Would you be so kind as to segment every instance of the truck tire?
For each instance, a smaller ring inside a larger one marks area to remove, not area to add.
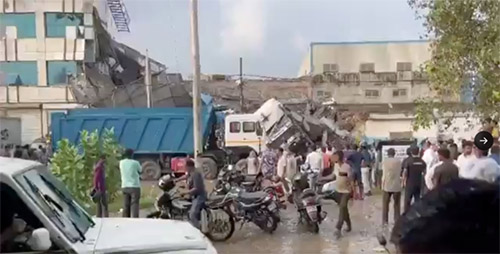
[[[216,178],[217,176],[218,170],[217,163],[211,158],[203,157],[199,159],[200,161],[201,167],[206,180],[212,180]]]
[[[147,160],[149,161],[144,161],[142,164],[142,170],[141,179],[144,180],[148,181],[155,180],[159,179],[161,175],[161,169],[159,165],[154,161],[153,161]]]

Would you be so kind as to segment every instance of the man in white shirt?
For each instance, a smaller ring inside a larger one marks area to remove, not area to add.
[[[316,150],[316,148],[314,145],[311,149],[312,151],[307,155],[305,163],[307,163],[310,167],[311,169],[319,171],[319,170],[323,169],[323,157],[322,153],[320,149]]]
[[[488,150],[481,150],[475,146],[474,151],[477,159],[468,163],[465,167],[466,168],[460,176],[461,178],[483,180],[492,183],[496,181],[500,175],[500,167],[494,159],[488,157]]]
[[[476,160],[476,157],[473,152],[473,143],[470,141],[465,141],[463,144],[462,149],[463,147],[463,153],[458,157],[457,161],[457,165],[459,168],[459,176],[462,178],[466,178],[463,176],[467,175],[467,174],[466,170],[470,168],[472,162]]]

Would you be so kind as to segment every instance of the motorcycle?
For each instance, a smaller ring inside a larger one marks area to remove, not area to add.
[[[262,175],[251,176],[245,175],[239,171],[234,169],[232,165],[229,165],[220,171],[215,185],[211,195],[225,195],[234,187],[240,188],[246,193],[256,192],[261,190],[271,195],[272,199],[275,204],[279,208],[273,211],[278,219],[280,218],[279,213],[279,209],[286,209],[285,201],[280,199],[284,196],[284,192],[281,186],[269,186],[263,189],[261,188],[262,182]]]
[[[232,201],[224,196],[216,195],[207,200],[202,208],[201,217],[201,230],[207,237],[213,241],[225,241],[231,237],[235,229],[235,222],[229,207]],[[155,203],[155,211],[147,215],[147,218],[184,220],[189,219],[189,211],[192,204],[189,198],[180,194],[179,188],[174,183],[172,175],[166,175],[160,178],[158,185],[163,192],[157,199]],[[219,214],[223,214],[229,219],[221,219]]]
[[[241,221],[241,227],[248,222],[252,222],[264,231],[268,233],[272,233],[275,231],[280,220],[279,215],[279,208],[273,200],[273,196],[266,192],[261,191],[257,192],[246,192],[237,187],[232,187],[226,196],[232,198],[234,209],[231,209],[232,214],[236,219],[236,221]]]
[[[315,233],[319,233],[319,225],[325,218],[327,214],[325,211],[322,211],[321,198],[310,186],[314,186],[315,182],[314,181],[315,173],[308,170],[304,167],[305,168],[301,168],[301,172],[297,173],[293,178],[292,183],[292,190],[293,202],[295,205],[299,214],[299,222],[306,222],[309,231]]]

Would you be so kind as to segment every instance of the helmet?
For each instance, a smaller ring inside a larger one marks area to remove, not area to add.
[[[159,188],[163,190],[164,191],[168,191],[172,189],[175,185],[173,177],[170,175],[164,175],[159,179],[158,184]]]

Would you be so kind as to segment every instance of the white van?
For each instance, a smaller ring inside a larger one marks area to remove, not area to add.
[[[82,207],[76,203],[63,183],[54,177],[45,166],[33,161],[0,157],[1,213],[14,215],[27,223],[29,229],[25,234],[19,235],[10,242],[15,242],[19,249],[13,252],[34,253],[155,253],[191,253],[196,254],[207,253],[216,254],[217,252],[210,241],[202,233],[187,222],[168,220],[159,220],[136,218],[91,218]],[[2,216],[3,229],[11,221]]]

